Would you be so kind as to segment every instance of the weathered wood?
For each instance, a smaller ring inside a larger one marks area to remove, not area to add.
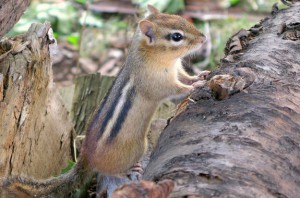
[[[30,2],[29,0],[1,0],[0,3],[0,38],[6,33],[17,23],[21,16],[28,6]]]
[[[72,107],[71,116],[75,125],[75,130],[78,135],[85,135],[85,129],[90,117],[94,112],[101,102],[107,92],[113,83],[114,77],[102,76],[98,73],[82,76],[75,79],[75,87]]]
[[[62,102],[59,94],[52,81],[52,68],[50,56],[54,47],[56,41],[51,39],[50,25],[47,23],[42,25],[33,24],[25,35],[7,39],[0,41],[0,73],[3,78],[0,77],[0,91],[2,95],[0,102],[0,177],[11,175],[27,175],[38,179],[60,174],[62,168],[67,165],[67,161],[71,158],[71,148],[73,127]]]
[[[4,81],[3,74],[0,73],[0,101],[4,100],[3,99],[3,95],[4,83],[3,85]]]
[[[202,98],[201,93],[195,94],[190,98],[198,102],[189,102],[185,110],[178,115],[163,132],[151,157],[150,162],[145,171],[144,179],[158,181],[165,179],[172,179],[177,183],[171,197],[186,197],[195,195],[201,197],[299,197],[300,189],[300,77],[300,5],[294,3],[293,7],[273,12],[273,15],[252,28],[248,31],[244,30],[233,36],[227,44],[226,57],[221,61],[220,68],[211,75],[231,73],[229,74],[240,75],[237,69],[246,68],[254,73],[256,78],[253,84],[241,92],[235,93],[227,99],[219,101],[208,95]]]
[[[71,86],[67,86],[58,88],[59,90],[59,92],[61,96],[65,106],[68,111],[71,112],[72,107],[72,103],[74,94],[74,90],[75,86],[73,85],[69,85]]]

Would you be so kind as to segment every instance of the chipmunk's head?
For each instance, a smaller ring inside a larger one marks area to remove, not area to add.
[[[172,15],[168,14],[160,13],[157,9],[150,5],[148,5],[148,9],[151,14],[147,17],[139,22],[139,30],[140,28],[142,42],[141,43],[141,47],[148,51],[151,51],[151,53],[161,53],[168,58],[175,59],[180,58],[190,53],[195,50],[199,49],[206,39],[206,38],[193,24],[189,22],[185,19],[177,15]]]

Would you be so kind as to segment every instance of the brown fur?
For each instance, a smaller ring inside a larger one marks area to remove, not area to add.
[[[74,187],[77,180],[83,181],[86,174],[90,172],[95,171],[110,175],[123,173],[127,170],[136,162],[140,159],[147,147],[147,132],[153,115],[160,102],[167,97],[178,94],[187,93],[193,89],[191,83],[184,84],[183,82],[192,82],[199,78],[195,76],[189,76],[182,68],[181,62],[180,58],[200,47],[206,37],[190,23],[182,17],[175,15],[170,15],[161,13],[155,8],[150,6],[149,9],[152,14],[140,22],[139,27],[133,39],[124,67],[118,76],[111,90],[108,94],[108,98],[102,107],[103,111],[98,118],[96,113],[92,119],[87,130],[87,135],[81,151],[81,158],[76,166],[68,173],[59,177],[45,181],[39,181],[24,179],[17,177],[10,178],[5,181],[4,187],[13,191],[23,191],[27,194],[38,195],[57,194],[57,192],[65,192],[63,183],[69,191]],[[119,131],[110,131],[121,111],[127,109],[117,109],[118,105],[122,107],[126,91],[126,87],[130,90],[134,90],[134,98],[132,99],[132,105],[128,110],[125,118]],[[166,35],[175,31],[181,31],[184,35],[184,39],[177,43],[166,39]],[[116,107],[104,131],[100,130],[106,117],[108,112],[112,106]],[[113,133],[117,134],[112,140],[108,137]],[[115,98],[119,99],[116,105],[112,105]]]
[[[134,83],[138,87],[137,95],[134,101],[134,106],[130,111],[128,117],[123,126],[118,136],[110,144],[106,144],[105,138],[98,142],[96,151],[92,158],[92,166],[96,169],[108,174],[117,174],[125,171],[142,156],[147,144],[146,136],[151,119],[160,101],[169,96],[189,92],[194,86],[184,84],[178,80],[179,75],[182,80],[193,81],[199,77],[190,76],[183,70],[179,58],[186,54],[190,50],[196,48],[203,42],[205,38],[201,32],[197,30],[194,26],[184,19],[175,15],[169,15],[158,13],[154,13],[142,21],[147,21],[141,29],[141,33],[146,33],[149,24],[153,24],[154,38],[154,44],[149,43],[147,36],[135,34],[135,38],[140,40],[137,46],[133,46],[135,51],[135,65],[130,66],[135,68],[131,74],[134,79]],[[180,30],[184,31],[187,40],[181,45],[175,47],[166,40],[164,35],[171,29]],[[131,153],[127,157],[126,153]]]

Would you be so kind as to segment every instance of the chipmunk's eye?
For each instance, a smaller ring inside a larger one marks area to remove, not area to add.
[[[171,39],[176,42],[178,42],[182,40],[183,39],[183,35],[180,33],[176,32],[171,34]]]

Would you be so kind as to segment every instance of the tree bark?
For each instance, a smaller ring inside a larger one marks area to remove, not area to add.
[[[0,5],[0,38],[12,28],[18,21],[28,6],[30,1],[28,0],[1,0]]]
[[[79,77],[75,79],[75,87],[72,108],[71,115],[77,135],[85,135],[85,131],[87,123],[88,123],[89,119],[104,97],[106,93],[113,83],[114,77],[102,76],[98,73],[94,73],[96,74],[87,75]]]
[[[242,70],[247,70],[254,73],[254,82],[242,91],[236,93],[230,90],[225,93],[218,92],[219,87],[216,92],[205,94],[198,92],[191,96],[192,101],[177,115],[163,132],[153,153],[144,175],[144,179],[158,181],[165,179],[175,180],[176,186],[170,197],[299,197],[300,193],[300,54],[300,4],[294,4],[290,8],[279,10],[274,5],[272,15],[253,27],[249,31],[242,30],[231,38],[227,44],[225,58],[221,60],[220,68],[213,72],[209,78],[213,78],[216,74],[229,74],[234,77],[239,76],[244,79]],[[217,100],[212,95],[222,98],[229,98],[222,100]]]
[[[27,175],[36,178],[47,178],[51,175],[56,175],[60,174],[62,167],[67,165],[67,162],[71,157],[72,135],[73,127],[59,95],[52,81],[52,68],[50,54],[55,53],[54,46],[56,41],[51,33],[50,24],[47,23],[42,25],[33,24],[26,35],[2,40],[0,43],[0,141],[0,177],[11,175]]]

